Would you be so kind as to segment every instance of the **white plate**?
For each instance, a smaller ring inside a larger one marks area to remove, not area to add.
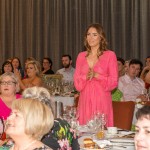
[[[106,132],[105,133],[105,137],[108,138],[114,138],[127,136],[128,135],[136,133],[132,131],[120,131],[116,134],[110,134]]]
[[[136,133],[132,131],[119,131],[119,135],[120,134],[126,135]]]
[[[110,139],[110,142],[123,143],[134,143],[134,139],[130,138],[112,138],[114,139]]]
[[[111,134],[105,133],[105,138],[113,138],[118,137],[118,134]]]

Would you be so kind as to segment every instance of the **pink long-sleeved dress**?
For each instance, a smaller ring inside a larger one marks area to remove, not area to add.
[[[114,52],[109,50],[103,52],[103,54],[99,57],[98,62],[94,65],[93,70],[99,74],[98,78],[92,78],[91,80],[87,80],[86,77],[89,70],[89,66],[86,57],[87,52],[83,52],[79,53],[79,54],[76,61],[76,68],[74,76],[74,83],[76,88],[80,93],[78,109],[79,117],[79,123],[82,125],[86,124],[88,120],[90,120],[94,112],[98,112],[105,113],[107,116],[107,126],[113,126],[113,114],[112,103],[111,92],[116,86],[117,88],[118,80],[118,68],[116,56]]]

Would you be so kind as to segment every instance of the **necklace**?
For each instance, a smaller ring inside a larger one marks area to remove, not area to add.
[[[28,145],[23,148],[23,150],[25,150],[29,148],[30,146],[36,142],[38,141],[36,140],[33,141],[28,144]],[[11,150],[15,150],[14,147],[14,145],[13,145]]]

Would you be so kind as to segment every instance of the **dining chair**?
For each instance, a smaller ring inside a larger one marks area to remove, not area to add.
[[[113,106],[113,112],[114,122],[114,126],[119,128],[127,130],[131,130],[132,124],[133,114],[134,116],[135,103],[132,101],[125,101],[117,102],[119,101],[114,101],[112,102]]]

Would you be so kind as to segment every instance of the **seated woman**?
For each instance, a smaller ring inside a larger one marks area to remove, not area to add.
[[[21,76],[22,79],[24,76],[24,72],[22,68],[20,59],[18,57],[14,57],[11,62],[13,67],[14,72],[15,74],[19,73]]]
[[[54,120],[51,109],[47,106],[36,99],[22,99],[19,101],[15,100],[12,105],[12,111],[11,115],[7,118],[6,127],[6,132],[12,139],[14,143],[10,149],[11,150],[52,150],[47,146],[45,145],[40,141],[41,137],[49,131],[53,125]]]
[[[125,73],[124,66],[125,62],[123,58],[119,57],[117,57],[118,69],[118,77],[120,77],[124,75]]]
[[[38,61],[29,61],[27,64],[27,71],[26,69],[27,73],[26,71],[27,75],[27,78],[26,78],[22,80],[21,81],[21,76],[19,79],[20,88],[23,90],[27,88],[28,87],[38,86],[42,86],[43,82],[42,84],[42,78],[41,80],[40,73],[41,69],[40,65]],[[18,76],[19,78],[19,73]]]
[[[142,71],[141,74],[140,78],[144,80],[143,81],[145,82],[145,87],[148,91],[150,88],[150,57],[149,55],[146,59],[145,66]]]
[[[13,72],[13,67],[11,62],[7,61],[5,61],[2,65],[2,74],[4,74],[6,72]]]
[[[80,148],[79,149],[78,139],[75,132],[74,131],[66,121],[60,118],[58,118],[54,120],[54,125],[50,131],[42,138],[42,142],[50,147],[54,150],[61,150],[59,149],[65,150],[70,149],[75,150],[79,150]],[[48,90],[42,87],[31,87],[33,88],[28,88],[23,91],[23,96],[24,98],[28,98],[37,99],[43,103],[44,103],[51,108],[53,108],[53,113],[54,111],[54,103],[55,102],[51,101],[49,92],[48,91]]]
[[[150,148],[150,106],[146,106],[145,104],[145,106],[139,109],[136,114],[137,122],[135,126],[136,133],[135,136],[134,140],[135,142],[135,149],[137,150],[141,149],[140,150],[144,149],[142,150],[149,150]]]
[[[19,86],[17,78],[14,74],[15,73],[9,72],[8,72],[4,73],[4,74],[0,76],[0,117],[2,117],[5,121],[9,115],[10,115],[11,111],[12,102],[16,99],[18,99],[22,96],[20,94],[16,94],[18,91],[19,93]]]
[[[52,69],[52,61],[49,57],[45,57],[44,59],[43,57],[42,64],[42,73],[45,74],[54,74],[54,71]]]
[[[30,61],[36,61],[36,59],[32,57],[28,57],[28,59],[27,57],[25,61],[24,74],[24,78],[23,79],[27,78],[26,69],[27,71],[27,63]]]
[[[150,85],[150,70],[149,70],[145,77],[145,82]]]

